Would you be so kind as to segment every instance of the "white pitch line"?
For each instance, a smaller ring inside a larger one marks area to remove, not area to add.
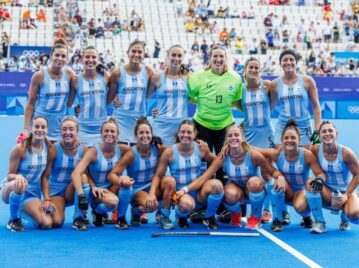
[[[262,228],[256,230],[263,235],[288,252],[298,259],[303,262],[310,267],[316,268],[320,268],[323,266],[321,266],[310,259],[292,247],[275,236],[268,232]]]
[[[256,230],[257,231],[282,248],[288,252],[299,260],[303,262],[310,267],[315,268],[322,268],[322,266],[321,266],[310,259],[289,245],[275,236],[265,230],[265,229],[261,228]],[[242,216],[241,220],[246,223],[247,223],[247,218]]]

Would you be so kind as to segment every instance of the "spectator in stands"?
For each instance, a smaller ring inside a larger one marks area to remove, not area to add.
[[[192,20],[193,19],[188,19],[185,24],[185,28],[186,32],[194,32],[195,28],[195,26]]]
[[[340,33],[339,29],[338,24],[336,21],[335,23],[332,30],[333,34],[333,41],[334,43],[338,43],[340,40]]]
[[[211,22],[208,28],[210,33],[213,34],[217,29],[217,21],[213,21],[212,24]]]
[[[270,28],[272,27],[272,23],[273,13],[270,13],[269,15],[265,17],[263,22],[264,26]]]
[[[248,46],[249,52],[250,55],[254,55],[258,53],[258,48],[257,50],[258,45],[257,44],[257,39],[255,38],[251,38],[253,39],[249,42]]]
[[[113,22],[111,20],[110,22],[110,17],[107,17],[106,21],[104,23],[104,30],[107,31],[111,31],[113,26]]]
[[[112,29],[112,33],[115,37],[116,36],[120,35],[122,31],[121,28],[119,28],[117,24],[114,24],[113,28]]]
[[[197,40],[195,40],[191,48],[192,52],[198,53],[199,51],[199,45]]]
[[[46,14],[44,10],[42,9],[40,9],[37,15],[37,20],[39,21],[46,22]]]
[[[329,43],[331,41],[332,35],[332,31],[331,22],[329,21],[327,21],[325,25],[324,24],[323,29],[324,41]]]
[[[95,38],[103,38],[105,37],[105,33],[103,27],[101,27],[101,26],[97,28],[95,34]]]
[[[0,8],[0,23],[2,20],[7,21],[11,21],[11,15],[7,8]]]
[[[288,19],[286,15],[283,15],[282,19],[281,26],[284,26],[289,24],[288,21]]]
[[[176,13],[178,17],[181,17],[183,12],[183,2],[181,0],[177,0],[176,5]]]
[[[230,17],[233,18],[240,18],[240,15],[238,9],[234,9],[231,13],[230,11]]]
[[[229,8],[223,8],[221,5],[217,12],[216,17],[219,18],[224,18],[226,17],[226,13],[228,9]]]
[[[359,43],[359,23],[357,22],[356,22],[353,29],[354,39],[354,43],[357,44]]]
[[[236,32],[235,28],[232,28],[229,34],[229,38],[232,40],[234,40],[234,39],[236,36],[237,35]]]
[[[270,29],[266,32],[265,37],[266,35],[266,41],[268,46],[269,47],[267,48],[274,49],[274,36],[272,32],[272,29]]]
[[[268,46],[266,41],[263,39],[261,39],[260,42],[260,47],[261,53],[262,55],[266,55],[267,54],[267,50]]]
[[[116,24],[118,28],[121,29],[122,25],[118,17],[116,16],[114,19],[114,20],[112,23],[113,28]]]
[[[8,34],[4,31],[1,37],[2,51],[2,58],[7,59],[9,54],[8,55],[10,44],[10,38]]]
[[[308,28],[310,29],[308,30],[304,39],[304,41],[305,41],[307,45],[307,50],[312,49],[312,45],[314,41],[315,43],[315,36],[313,32],[312,28]]]
[[[153,54],[153,58],[159,58],[159,56],[161,48],[159,41],[156,39],[155,40],[155,45]]]
[[[203,60],[203,65],[206,65],[208,61],[209,57],[208,52],[209,48],[205,39],[204,38],[202,45],[200,46],[200,50],[202,54]]]
[[[32,59],[31,56],[27,55],[26,57],[24,56],[20,56],[19,71],[24,72],[32,72],[36,71],[37,68],[35,64],[34,64]]]
[[[244,50],[244,41],[241,37],[237,37],[235,43],[234,42],[235,49],[235,53],[238,54],[242,54]]]
[[[36,29],[37,27],[36,22],[35,24],[35,19],[33,18],[31,18],[28,26],[28,29]]]
[[[283,44],[288,44],[289,42],[289,33],[287,29],[284,29],[282,32],[282,40]]]
[[[227,46],[230,38],[230,36],[227,30],[227,28],[223,28],[221,32],[219,34],[219,40],[220,40],[222,44]]]
[[[239,74],[243,74],[244,66],[237,57],[234,62],[233,69],[233,70]]]
[[[83,22],[82,16],[79,14],[79,11],[75,11],[75,13],[74,17],[76,20],[79,26],[81,27]]]
[[[249,11],[248,12],[248,17],[246,18],[251,19],[255,19],[255,13],[254,8],[255,7],[251,6]]]
[[[331,4],[329,3],[325,5],[324,4],[323,10],[324,14],[323,15],[323,19],[329,22],[331,22],[332,18],[332,13]]]
[[[89,31],[89,37],[91,37],[95,36],[96,32],[96,30],[94,18],[91,18],[87,24]]]

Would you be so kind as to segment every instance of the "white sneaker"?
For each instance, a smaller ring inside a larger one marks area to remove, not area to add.
[[[339,228],[339,229],[343,231],[347,231],[350,230],[350,225],[349,221],[341,221]]]
[[[310,233],[316,234],[320,234],[326,232],[327,232],[326,225],[327,224],[317,221],[316,220],[313,224],[311,230],[310,228]]]

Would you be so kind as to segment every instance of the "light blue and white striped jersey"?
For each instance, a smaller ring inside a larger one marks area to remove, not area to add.
[[[129,113],[133,115],[145,115],[146,111],[146,100],[147,90],[149,79],[145,66],[141,66],[141,70],[138,74],[134,75],[128,74],[123,65],[120,69],[121,76],[118,82],[117,95],[120,101],[121,105],[114,110],[114,115],[120,114],[124,114],[128,115]]]
[[[352,178],[349,168],[343,160],[343,149],[342,145],[338,145],[338,152],[337,157],[334,161],[330,161],[326,159],[323,153],[323,146],[324,145],[320,144],[318,155],[318,160],[321,167],[325,173],[326,177],[325,184],[329,186],[330,188],[334,189],[338,189],[342,191],[346,190]]]
[[[144,158],[140,154],[136,146],[132,146],[132,150],[134,154],[134,163],[127,167],[127,175],[134,179],[134,187],[141,187],[151,182],[155,174],[158,162],[158,153],[155,145],[151,144],[151,151],[150,156]]]
[[[170,171],[172,175],[176,181],[176,189],[180,189],[187,185],[196,179],[200,177],[201,173],[201,156],[199,148],[197,144],[193,141],[193,151],[191,155],[187,157],[182,156],[177,147],[177,143],[172,146],[173,150],[173,162],[169,166]]]
[[[228,176],[228,180],[229,182],[233,182],[245,189],[247,183],[250,178],[254,176],[258,176],[259,172],[258,171],[258,166],[254,166],[252,162],[250,152],[247,152],[244,159],[242,163],[238,165],[233,163],[229,154],[228,152],[225,158],[223,169]]]
[[[303,148],[299,148],[299,156],[296,162],[291,162],[286,160],[284,151],[281,152],[276,163],[277,165],[278,170],[282,173],[289,185],[296,189],[304,189],[309,175],[310,167],[305,164],[304,155],[304,150]]]
[[[84,78],[82,74],[78,76],[78,81],[77,96],[80,107],[80,113],[78,118],[80,125],[89,125],[91,126],[96,125],[101,125],[106,120],[107,116],[106,105],[106,101],[108,90],[107,86],[104,79],[103,75],[98,74],[96,79],[92,80],[88,80]]]
[[[88,169],[91,177],[98,188],[105,188],[110,187],[111,183],[108,179],[108,175],[113,168],[117,163],[121,157],[121,153],[120,149],[116,144],[115,147],[115,154],[110,158],[108,158],[104,157],[100,147],[102,145],[98,144],[94,147],[96,147],[97,154],[97,158],[96,162],[92,163],[90,163]]]
[[[55,80],[51,78],[48,72],[48,68],[44,68],[43,70],[44,76],[44,80],[43,84],[41,84],[38,95],[39,96],[35,110],[42,114],[47,114],[52,115],[50,114],[64,115],[66,111],[69,92],[70,90],[70,80],[65,70],[62,70],[62,75],[61,79]]]
[[[244,117],[244,126],[247,127],[268,126],[270,123],[270,100],[267,91],[261,80],[259,89],[255,90],[248,90],[246,87],[246,83],[243,83],[243,87],[241,103],[243,111]]]
[[[24,158],[20,161],[18,169],[16,174],[20,174],[27,180],[28,184],[26,192],[30,192],[38,196],[41,195],[41,176],[46,167],[47,164],[48,150],[47,146],[45,142],[43,142],[42,147],[43,147],[41,152],[34,152],[33,149],[31,153],[27,148],[26,150],[26,154]]]
[[[284,83],[282,78],[279,78],[277,91],[278,97],[278,104],[280,113],[279,115],[279,119],[285,121],[289,120],[291,117],[297,121],[310,119],[309,106],[309,96],[307,90],[305,89],[303,76],[299,76],[297,80],[294,84],[290,85]]]
[[[77,151],[75,155],[70,155],[65,153],[61,145],[61,142],[56,142],[56,158],[53,164],[49,182],[50,184],[50,189],[59,187],[63,188],[64,184],[66,186],[70,183],[71,179],[71,175],[73,171],[76,166],[80,161],[83,155],[83,149],[82,144],[78,144]]]
[[[158,117],[177,118],[187,118],[188,114],[187,108],[188,102],[188,87],[187,80],[183,75],[181,78],[173,79],[166,76],[165,72],[161,72],[160,77],[160,84],[156,91],[156,95],[158,112]]]

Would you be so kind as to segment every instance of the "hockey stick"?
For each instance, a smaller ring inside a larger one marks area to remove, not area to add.
[[[229,232],[160,232],[158,233],[154,233],[153,232],[152,237],[169,236],[222,236],[241,237],[257,237],[261,235],[258,233],[249,233]]]

